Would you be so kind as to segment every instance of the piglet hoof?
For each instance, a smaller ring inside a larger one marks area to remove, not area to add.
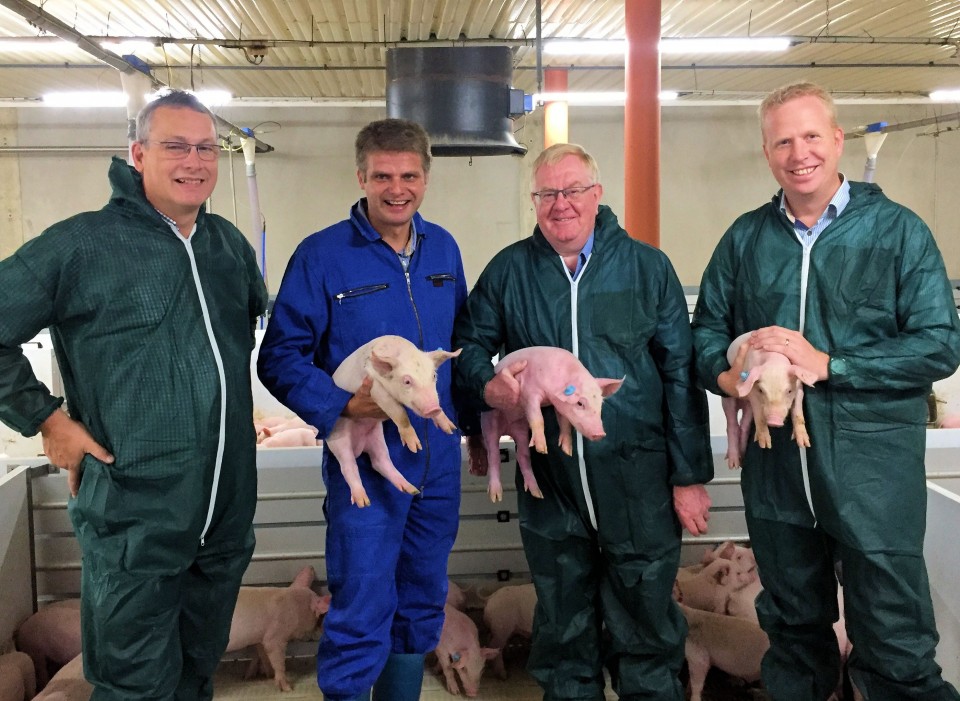
[[[542,493],[537,483],[533,482],[532,484],[525,483],[524,487],[526,491],[536,498],[540,499],[544,498]]]
[[[292,691],[292,688],[285,677],[278,677],[276,680],[276,684],[278,688],[281,692],[288,692]]]
[[[807,448],[811,447],[811,443],[808,435],[805,428],[794,429],[794,434],[793,436],[798,445]]]
[[[545,439],[541,433],[538,437],[538,434],[533,434],[529,446],[535,449],[538,453],[543,454],[547,454],[548,451],[546,446]]]
[[[726,461],[729,469],[734,470],[741,468],[740,455],[732,455],[728,454],[726,457]]]
[[[396,485],[399,489],[405,493],[412,495],[416,495],[420,494],[420,490],[408,482],[404,481],[400,484]]]
[[[369,507],[371,503],[365,491],[355,494],[351,493],[351,503],[355,504],[359,508]]]
[[[436,427],[447,434],[452,434],[457,427],[446,415],[441,413],[438,417],[434,417],[433,421]]]
[[[491,484],[488,488],[487,492],[490,498],[491,502],[497,503],[502,501],[502,486],[499,484],[495,485]]]
[[[557,445],[561,448],[562,452],[568,456],[573,456],[572,446],[572,442],[570,438],[569,434],[561,436],[561,437]]]
[[[762,449],[768,449],[772,448],[772,440],[770,435],[768,431],[761,432],[757,430],[756,437],[756,441]]]
[[[410,427],[400,429],[399,434],[400,432],[401,441],[410,451],[415,453],[422,449],[422,446],[414,429],[410,425]]]

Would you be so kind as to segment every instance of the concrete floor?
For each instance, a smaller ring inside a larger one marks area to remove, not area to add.
[[[282,699],[286,701],[319,701],[323,698],[316,685],[314,658],[309,657],[287,659],[287,674],[294,691],[280,694],[271,679],[244,680],[246,662],[225,662],[220,665],[215,681],[215,701],[238,701],[252,699]],[[486,673],[481,681],[477,701],[538,701],[543,697],[540,688],[524,670],[525,651],[521,648],[509,652],[506,659],[508,674],[507,680],[500,680]],[[703,696],[703,701],[768,701],[769,697],[755,685],[746,686],[719,673],[711,672]],[[455,697],[446,689],[443,674],[428,671],[424,678],[421,701],[450,701]],[[608,687],[605,697],[607,701],[615,701],[617,697]]]

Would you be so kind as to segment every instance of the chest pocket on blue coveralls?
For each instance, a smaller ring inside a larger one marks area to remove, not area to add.
[[[450,273],[438,273],[425,276],[428,283],[427,292],[429,298],[425,300],[433,328],[440,329],[451,329],[454,321],[456,298],[456,276]]]

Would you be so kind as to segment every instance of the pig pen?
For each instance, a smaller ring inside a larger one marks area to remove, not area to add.
[[[38,607],[79,593],[80,556],[66,511],[67,493],[65,476],[47,467],[45,459],[23,456],[38,449],[38,443],[25,446],[6,443],[22,451],[22,456],[0,457],[0,642],[9,641],[17,624]],[[287,585],[304,565],[313,565],[322,585],[326,576],[324,552],[325,527],[320,506],[325,492],[320,473],[321,447],[261,449],[258,453],[258,502],[255,520],[257,547],[243,582],[248,585]],[[530,581],[519,533],[514,483],[515,451],[511,440],[500,441],[503,466],[504,501],[493,505],[486,494],[486,479],[468,475],[465,446],[463,450],[463,491],[460,528],[449,563],[449,577],[469,590],[468,604],[481,605],[483,598],[500,586]],[[932,429],[928,432],[927,469],[930,485],[926,551],[941,642],[937,655],[947,680],[960,684],[960,593],[953,584],[960,572],[960,554],[950,545],[960,522],[960,429]],[[725,424],[718,397],[710,395],[712,446],[716,477],[708,487],[713,503],[709,537],[684,537],[683,564],[699,561],[704,549],[727,540],[747,541],[738,472],[728,470],[724,460],[726,449]],[[217,684],[217,699],[281,697],[269,680],[243,681],[241,654],[227,656]],[[320,698],[313,671],[314,642],[299,642],[288,647],[290,677],[296,690],[284,699]],[[540,699],[540,690],[521,669],[510,667],[511,676],[505,683],[487,674],[481,684],[479,699]],[[253,372],[255,407],[262,414],[286,412],[257,381]],[[441,678],[427,673],[422,699],[449,698]],[[57,387],[57,377],[49,377],[49,351],[39,353],[35,366],[41,379]]]

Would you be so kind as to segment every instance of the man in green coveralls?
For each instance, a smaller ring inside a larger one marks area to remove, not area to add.
[[[192,94],[174,91],[148,104],[139,115],[132,167],[115,157],[108,171],[113,193],[106,207],[58,222],[0,263],[0,420],[29,437],[40,431],[51,464],[67,471],[70,494],[68,508],[82,552],[81,610],[85,676],[94,686],[92,701],[212,699],[212,675],[226,646],[237,592],[254,547],[252,520],[256,499],[256,472],[250,372],[255,320],[265,311],[267,296],[252,247],[231,223],[204,210],[216,183],[219,150],[213,115]],[[70,411],[35,376],[19,345],[49,327]]]
[[[705,392],[697,386],[693,369],[693,347],[685,295],[668,258],[659,250],[629,237],[609,207],[599,205],[602,193],[596,161],[577,144],[557,144],[543,151],[533,165],[533,198],[538,222],[532,235],[500,251],[483,271],[455,325],[453,348],[463,348],[454,373],[463,399],[479,409],[516,405],[516,387],[503,371],[495,377],[490,357],[531,346],[557,346],[572,351],[595,377],[626,378],[619,391],[603,401],[602,421],[607,437],[593,443],[577,433],[572,457],[557,447],[559,428],[553,408],[544,408],[548,454],[531,453],[532,465],[543,499],[524,491],[519,470],[517,488],[521,536],[538,598],[528,669],[544,690],[544,700],[601,701],[604,697],[603,665],[609,668],[615,692],[624,700],[683,701],[678,675],[684,660],[685,618],[671,597],[680,557],[681,525],[697,536],[707,530],[709,498],[703,485],[713,477]]]
[[[812,83],[799,83],[772,92],[760,106],[763,151],[781,190],[761,207],[738,218],[722,237],[704,273],[693,321],[699,376],[707,390],[734,397],[748,343],[731,367],[726,356],[728,345],[742,333],[753,332],[749,345],[785,355],[792,364],[815,371],[819,380],[804,392],[803,410],[811,447],[804,449],[791,441],[791,427],[771,428],[772,449],[750,442],[743,459],[742,486],[748,528],[764,590],[755,601],[759,620],[771,643],[762,665],[764,684],[777,701],[822,701],[832,694],[839,678],[840,656],[832,624],[838,619],[836,561],[841,562],[846,629],[852,645],[850,678],[869,701],[960,700],[934,660],[937,635],[922,548],[926,521],[925,439],[930,383],[954,373],[960,361],[960,324],[942,259],[929,228],[912,212],[888,199],[875,184],[850,181],[837,170],[844,139],[830,94]]]

